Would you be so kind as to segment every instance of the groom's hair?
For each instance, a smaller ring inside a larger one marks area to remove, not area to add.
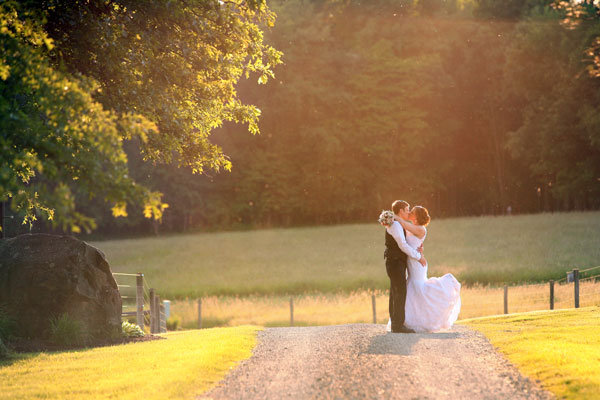
[[[397,200],[392,203],[392,209],[395,214],[398,214],[399,211],[406,208],[407,207],[409,207],[409,203],[405,202],[407,201],[399,200]]]

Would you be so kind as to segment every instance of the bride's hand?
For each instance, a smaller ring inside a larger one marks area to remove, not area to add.
[[[395,219],[404,229],[409,230],[408,226],[412,225],[411,223],[399,217],[394,217],[397,219]]]

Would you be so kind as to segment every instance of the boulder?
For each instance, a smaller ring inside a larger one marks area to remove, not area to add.
[[[26,234],[14,238],[0,240],[0,304],[16,322],[18,335],[23,337],[43,339],[48,337],[51,317],[57,317],[65,313],[71,318],[78,321],[91,340],[108,340],[121,332],[121,297],[109,266],[103,253],[95,247],[73,237],[44,234]]]

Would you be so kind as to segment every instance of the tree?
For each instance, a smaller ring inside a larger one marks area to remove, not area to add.
[[[514,157],[524,161],[534,178],[544,202],[544,209],[585,209],[595,207],[600,191],[597,181],[600,174],[600,121],[597,110],[600,105],[600,82],[592,76],[585,73],[585,67],[581,62],[581,56],[584,52],[590,37],[597,33],[597,26],[589,24],[583,29],[569,31],[560,27],[557,17],[547,23],[541,24],[519,24],[513,45],[508,54],[507,68],[510,72],[508,77],[515,93],[523,99],[522,122],[518,128],[510,132],[507,144]]]
[[[554,0],[553,4],[555,8],[563,12],[563,25],[569,29],[574,29],[582,26],[587,30],[586,25],[597,23],[600,18],[600,2],[593,0]],[[596,77],[600,77],[600,33],[597,28],[593,36],[589,41],[588,46],[585,51],[585,60],[588,65],[588,71],[591,76]]]
[[[5,2],[0,8],[2,52],[0,58],[2,138],[2,172],[0,182],[4,200],[10,198],[13,209],[24,212],[26,222],[30,223],[41,213],[62,226],[76,231],[94,229],[94,221],[76,210],[77,195],[99,196],[113,205],[114,216],[127,215],[126,205],[144,203],[144,215],[160,219],[165,206],[158,192],[152,192],[129,177],[123,142],[134,141],[145,159],[155,163],[173,163],[199,173],[208,170],[230,169],[231,163],[221,149],[209,140],[210,133],[226,121],[245,123],[252,134],[258,133],[259,109],[240,100],[234,87],[241,78],[256,72],[260,84],[273,76],[272,68],[280,63],[281,53],[264,43],[260,25],[273,26],[274,16],[263,0],[208,1],[110,0],[52,0],[40,1]]]
[[[466,8],[466,2],[447,2],[402,0],[347,1],[327,0],[271,0],[269,5],[279,16],[277,27],[265,33],[265,41],[285,52],[286,67],[278,71],[274,84],[259,85],[253,80],[241,79],[235,88],[240,98],[264,111],[260,116],[261,135],[248,135],[243,124],[226,123],[210,135],[210,142],[226,153],[234,167],[226,174],[206,168],[203,174],[193,174],[192,167],[175,168],[181,161],[174,157],[174,166],[155,168],[149,155],[144,162],[135,141],[126,142],[129,175],[136,183],[163,193],[168,205],[160,230],[169,230],[300,225],[368,221],[397,197],[430,207],[433,217],[503,213],[509,204],[514,212],[536,212],[546,203],[546,210],[570,210],[576,208],[598,208],[599,153],[598,80],[590,78],[580,58],[600,32],[596,18],[581,20],[577,29],[569,30],[560,24],[563,15],[549,7],[550,0],[479,1]],[[92,69],[102,91],[93,98],[119,110],[150,95],[121,104],[115,88],[106,76],[125,76],[116,57],[132,36],[119,34],[115,51],[95,50],[96,58],[112,59],[110,74],[72,62],[63,62],[73,76]],[[131,207],[128,219],[113,219],[108,210],[100,211],[100,202],[77,196],[79,208],[97,219],[100,233],[111,235],[123,231],[149,234],[156,226]],[[85,40],[87,29],[60,28],[69,33],[65,42]],[[176,121],[171,113],[162,113],[155,126],[160,130],[162,121]],[[169,75],[176,62],[165,73],[143,75],[153,80]],[[155,94],[163,103],[170,98],[159,90]],[[87,40],[94,44],[97,33]],[[76,45],[77,50],[94,46]],[[170,58],[157,52],[162,61]],[[113,78],[125,84],[129,79]],[[68,22],[67,27],[82,25]]]

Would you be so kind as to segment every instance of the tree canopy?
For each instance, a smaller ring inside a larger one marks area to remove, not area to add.
[[[258,133],[259,108],[241,101],[235,86],[242,77],[257,76],[260,84],[273,77],[273,67],[280,63],[281,53],[264,42],[262,28],[273,26],[275,16],[263,0],[208,1],[114,0],[31,0],[27,1],[5,1],[0,6],[0,113],[1,139],[0,201],[10,199],[13,210],[23,213],[25,222],[32,222],[40,213],[67,231],[91,230],[95,226],[94,217],[77,209],[80,200],[100,198],[112,206],[113,216],[127,215],[126,206],[142,204],[145,217],[160,218],[166,206],[160,193],[138,183],[131,175],[124,146],[128,144],[147,161],[187,167],[194,173],[231,168],[231,162],[219,146],[211,142],[210,134],[226,121],[246,124],[252,134]]]
[[[19,2],[21,14],[27,12],[55,48],[21,39],[47,66],[85,89],[113,124],[118,148],[127,156],[121,167],[143,197],[152,199],[151,193],[164,193],[160,201],[170,204],[164,212],[162,231],[370,221],[398,197],[429,208],[433,217],[513,212],[600,209],[600,82],[598,78],[600,21],[595,0],[575,1],[533,0],[369,0],[270,0],[268,8],[262,3],[201,2],[149,1],[113,2],[53,2],[51,7]],[[94,217],[101,233],[148,232],[158,227],[130,210],[130,218],[114,220],[98,199],[83,195],[72,181],[68,185],[82,213]],[[281,56],[273,47],[285,52],[285,66],[278,68],[276,80],[271,75]],[[188,6],[206,22],[195,28]],[[255,130],[259,108],[261,136],[244,134]],[[255,80],[242,79],[247,72],[270,85],[257,85]],[[116,205],[129,201],[123,196],[108,200]],[[277,26],[259,31],[272,24],[273,13],[277,13]],[[188,33],[199,40],[187,40],[182,32]]]
[[[369,221],[398,197],[430,208],[433,216],[501,214],[510,206],[513,213],[600,208],[600,151],[596,137],[600,81],[586,72],[590,64],[584,55],[600,29],[596,19],[582,19],[575,30],[565,25],[565,10],[554,8],[552,0],[448,2],[378,1],[329,1],[273,0],[268,4],[278,14],[278,24],[268,35],[268,40],[285,53],[286,66],[278,71],[276,83],[262,88],[241,81],[239,93],[263,110],[260,136],[238,135],[240,128],[228,124],[215,133],[215,140],[229,153],[235,166],[230,173],[195,177],[186,171],[152,173],[151,186],[165,193],[165,198],[182,200],[167,212],[163,229],[213,228],[227,226],[271,226]],[[169,182],[174,179],[188,182],[186,194],[198,197],[184,203],[184,194]],[[113,233],[117,227],[107,224],[105,230]]]

